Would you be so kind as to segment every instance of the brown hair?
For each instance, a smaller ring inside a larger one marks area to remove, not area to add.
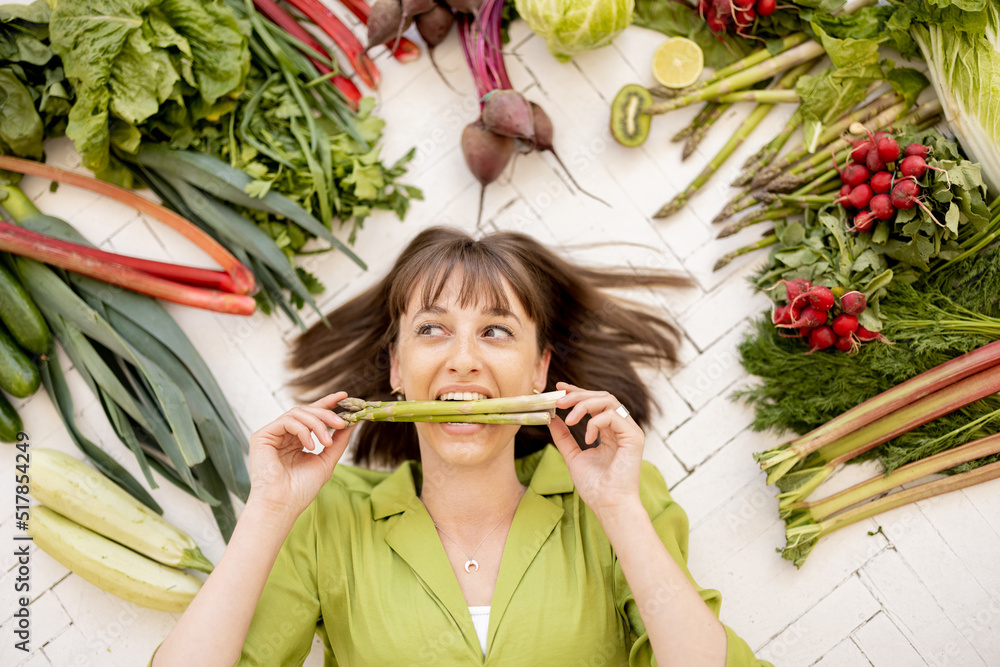
[[[398,336],[399,322],[417,286],[422,308],[434,304],[455,268],[462,270],[462,307],[477,304],[509,311],[504,283],[508,284],[537,328],[539,350],[552,350],[546,392],[554,389],[556,381],[565,381],[584,388],[605,390],[624,400],[639,426],[647,426],[655,403],[650,392],[639,377],[635,367],[675,363],[679,333],[672,324],[636,304],[604,293],[605,288],[682,286],[690,283],[686,278],[661,271],[636,272],[624,269],[594,269],[567,262],[528,235],[512,232],[495,232],[477,240],[455,228],[435,227],[423,231],[406,247],[385,278],[327,315],[329,326],[318,322],[294,342],[289,364],[302,372],[291,384],[313,400],[336,390],[371,400],[391,400],[389,349]],[[365,423],[358,428],[355,459],[360,463],[395,466],[407,459],[420,459],[415,430],[412,424]],[[550,440],[547,427],[522,427],[518,433],[514,454],[520,457],[544,447]],[[584,422],[571,430],[582,445],[585,426]]]

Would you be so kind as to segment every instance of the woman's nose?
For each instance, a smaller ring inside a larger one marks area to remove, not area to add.
[[[482,363],[477,345],[475,336],[469,335],[456,335],[452,347],[449,362],[449,371],[456,373],[461,376],[467,375],[480,371]]]

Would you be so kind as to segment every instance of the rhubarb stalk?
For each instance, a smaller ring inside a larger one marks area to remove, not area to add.
[[[13,157],[0,155],[0,168],[22,174],[35,176],[86,189],[111,198],[136,209],[165,224],[181,234],[219,263],[232,280],[232,292],[239,294],[249,294],[255,291],[254,274],[210,235],[173,211],[148,200],[131,191],[112,184],[45,164]],[[0,196],[6,196],[0,203],[16,217],[21,215],[11,208],[24,208],[26,216],[28,208],[37,210],[18,188],[0,185]]]
[[[346,56],[360,79],[372,90],[377,89],[380,78],[379,72],[370,57],[364,53],[364,48],[352,31],[331,11],[318,0],[287,0],[292,5],[304,14],[330,37]]]

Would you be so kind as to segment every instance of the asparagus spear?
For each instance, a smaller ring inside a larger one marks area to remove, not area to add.
[[[709,103],[706,108],[711,107],[711,111],[693,131],[687,139],[682,151],[682,160],[688,158],[694,151],[706,135],[708,131],[724,114],[730,107],[731,103]]]
[[[722,229],[717,236],[717,238],[724,238],[735,234],[752,225],[767,221],[783,219],[796,214],[799,210],[793,207],[781,206],[771,209],[761,209],[745,216],[737,222],[730,225]]]
[[[740,256],[759,249],[775,244],[778,240],[777,235],[772,232],[756,242],[748,245],[726,254],[721,257],[713,267],[713,271],[719,271]]]
[[[751,181],[755,172],[761,168],[767,166],[774,158],[792,135],[802,124],[801,114],[797,109],[789,119],[780,133],[756,153],[748,158],[744,164],[740,176],[731,184],[736,187],[745,186]]]
[[[403,422],[463,423],[475,423],[509,425],[548,425],[555,411],[545,411],[510,413],[496,413],[457,415],[453,414],[445,415],[392,415],[380,410],[357,413],[345,413],[341,414],[347,423],[354,423],[358,421]]]
[[[691,196],[702,187],[759,124],[773,108],[774,103],[759,103],[737,131],[710,162],[685,190],[677,195],[660,209],[653,217],[658,218],[665,218],[680,210]],[[797,64],[778,81],[775,87],[779,93],[794,88],[795,82],[812,67],[813,61]],[[758,92],[773,92],[771,91],[754,91]]]
[[[671,138],[671,142],[679,142],[684,140],[693,135],[706,121],[712,115],[719,104],[713,102],[709,102],[703,107],[691,122],[690,124],[680,130]]]
[[[347,398],[337,404],[345,411],[339,414],[349,423],[361,420],[374,421],[433,421],[489,423],[526,423],[516,414],[528,414],[535,415],[534,419],[541,419],[537,414],[554,410],[556,401],[566,394],[563,390],[534,395],[463,401],[442,401],[436,400],[414,401],[366,401],[356,398]],[[488,420],[482,415],[502,415]]]

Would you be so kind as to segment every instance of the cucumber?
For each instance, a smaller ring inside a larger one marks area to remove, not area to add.
[[[4,265],[0,262],[0,318],[14,338],[23,348],[40,355],[47,352],[52,342],[51,333],[41,313],[20,282]]]
[[[25,398],[31,395],[38,389],[40,382],[40,375],[36,364],[31,360],[11,337],[4,327],[0,325],[0,386],[11,395],[20,398]]]
[[[23,430],[23,423],[18,413],[4,395],[0,392],[0,442],[13,443],[17,442],[17,434]]]
[[[175,613],[183,612],[200,589],[202,583],[191,575],[156,562],[100,535],[41,505],[36,505],[32,507],[27,533],[43,551],[74,573],[103,590],[135,604],[153,609]]]
[[[211,572],[213,565],[202,553],[192,538],[138,501],[102,474],[74,457],[60,451],[46,448],[32,448],[32,477],[31,494],[41,503],[81,525],[165,565]]]

